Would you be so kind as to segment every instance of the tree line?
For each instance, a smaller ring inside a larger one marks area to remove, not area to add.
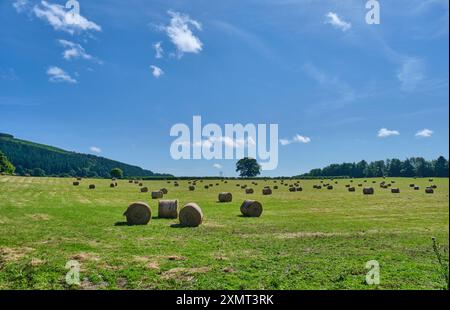
[[[447,159],[440,155],[437,159],[429,161],[421,157],[416,157],[408,158],[403,161],[395,158],[391,159],[369,162],[362,160],[356,163],[350,163],[332,164],[320,169],[313,169],[309,172],[298,176],[303,178],[308,177],[314,178],[319,177],[349,177],[353,178],[388,177],[449,177],[449,163]]]

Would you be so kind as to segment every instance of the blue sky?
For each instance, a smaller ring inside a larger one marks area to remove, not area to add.
[[[175,123],[191,124],[193,115],[201,115],[203,123],[232,124],[236,123],[279,124],[279,168],[263,173],[268,176],[297,174],[332,163],[418,156],[430,159],[442,155],[448,157],[449,122],[448,45],[449,8],[446,0],[381,1],[381,24],[372,26],[365,22],[365,0],[331,1],[294,0],[160,1],[132,0],[79,0],[81,20],[76,26],[66,23],[59,15],[67,1],[0,0],[0,132],[8,132],[20,138],[52,145],[73,151],[96,154],[156,171],[182,175],[218,175],[220,170],[227,176],[234,176],[235,160],[172,160],[169,150],[174,138],[168,134]]]

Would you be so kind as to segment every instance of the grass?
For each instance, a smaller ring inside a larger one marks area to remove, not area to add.
[[[311,188],[317,181],[300,181],[303,192],[289,192],[283,185],[270,196],[261,196],[263,185],[274,185],[273,181],[258,181],[258,186],[250,185],[250,181],[206,181],[198,183],[195,191],[189,192],[187,181],[179,181],[180,186],[176,187],[163,181],[143,181],[150,190],[168,188],[167,199],[179,199],[181,205],[193,201],[199,204],[205,216],[203,224],[196,228],[183,228],[171,227],[177,220],[157,219],[157,200],[150,200],[150,193],[140,193],[137,185],[119,179],[117,188],[109,188],[110,180],[82,180],[79,187],[72,186],[73,179],[0,176],[0,289],[265,289],[441,289],[446,286],[430,239],[435,236],[448,254],[449,203],[448,198],[448,179],[434,179],[437,188],[434,194],[425,194],[424,189],[430,182],[426,179],[394,179],[401,190],[401,194],[391,194],[389,189],[379,188],[380,179],[368,179],[367,183],[375,187],[375,195],[365,196],[359,186],[353,194],[347,191],[348,180],[339,180],[332,190]],[[125,220],[123,213],[129,204],[135,201],[144,201],[150,204],[154,216],[146,226],[122,226],[114,224]],[[264,211],[260,218],[241,218],[239,208],[243,200],[250,197],[263,203]],[[80,263],[81,286],[70,286],[65,282],[67,261],[73,259]],[[381,272],[379,285],[367,285],[365,263],[370,260],[378,260]],[[233,203],[217,203],[217,196],[220,191],[233,192]],[[235,183],[246,184],[255,189],[255,194],[247,195]],[[408,187],[411,182],[422,187],[418,192]],[[206,190],[203,185],[217,182],[221,184]],[[98,187],[94,190],[87,190],[91,182]],[[443,257],[444,263],[448,265],[448,257]],[[355,186],[363,180],[353,180]]]

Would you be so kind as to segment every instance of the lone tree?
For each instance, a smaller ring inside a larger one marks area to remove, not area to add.
[[[247,157],[245,157],[241,159],[236,163],[236,172],[239,172],[241,178],[242,177],[254,177],[260,174],[261,172],[261,167],[258,163],[256,159]]]
[[[116,168],[112,169],[110,173],[111,177],[120,179],[123,178],[123,171],[119,168]]]
[[[14,173],[15,169],[15,168],[12,164],[2,152],[0,150],[0,172],[8,174],[10,174]]]

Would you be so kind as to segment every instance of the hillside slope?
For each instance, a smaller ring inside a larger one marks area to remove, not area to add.
[[[21,175],[25,174],[38,175],[66,176],[95,177],[102,177],[106,178],[110,177],[110,171],[114,168],[120,168],[123,172],[125,177],[141,177],[164,176],[145,169],[94,155],[84,154],[68,151],[50,146],[14,138],[12,135],[0,133],[0,149],[7,157],[16,168],[16,173]]]

